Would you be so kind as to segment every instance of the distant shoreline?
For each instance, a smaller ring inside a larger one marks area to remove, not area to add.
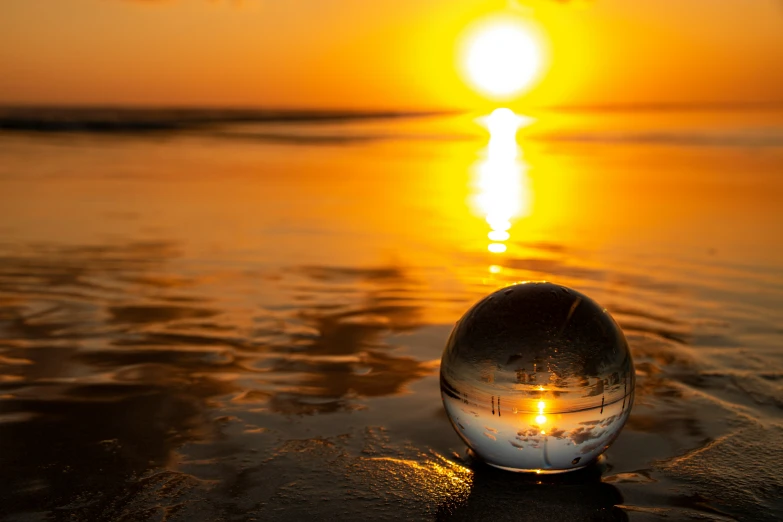
[[[450,114],[446,111],[361,111],[311,110],[173,108],[91,107],[75,107],[35,106],[20,107],[0,107],[0,130],[13,131],[64,132],[136,132],[177,131],[222,124],[253,123],[325,123],[439,116]]]

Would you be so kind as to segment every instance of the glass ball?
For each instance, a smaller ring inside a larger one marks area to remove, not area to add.
[[[604,452],[619,434],[630,413],[634,395],[635,377],[632,359],[624,334],[608,312],[585,295],[564,286],[543,282],[515,284],[494,292],[475,304],[457,323],[443,352],[440,377],[442,398],[450,421],[459,435],[475,454],[490,465],[508,470],[557,473],[584,467]]]

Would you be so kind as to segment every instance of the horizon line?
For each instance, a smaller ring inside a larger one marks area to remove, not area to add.
[[[723,101],[677,101],[537,105],[509,102],[488,103],[470,107],[400,107],[396,108],[370,107],[316,107],[304,105],[298,106],[285,105],[281,106],[213,104],[141,103],[55,103],[33,102],[10,102],[0,101],[0,110],[46,110],[91,111],[95,110],[128,111],[178,111],[185,112],[222,111],[235,114],[243,112],[263,112],[268,114],[291,115],[301,114],[330,116],[371,115],[377,117],[429,116],[466,113],[486,110],[489,106],[506,107],[522,113],[542,111],[563,112],[661,112],[681,110],[724,110],[783,109],[783,100],[741,101],[727,100]]]

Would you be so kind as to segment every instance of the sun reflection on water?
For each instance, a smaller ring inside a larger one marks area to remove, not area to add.
[[[543,427],[547,422],[547,417],[544,415],[545,403],[544,401],[539,401],[537,407],[538,405],[538,414],[535,418],[535,423],[542,428],[541,434],[545,434]]]
[[[521,157],[521,151],[516,140],[516,134],[519,128],[530,123],[531,119],[517,115],[508,108],[499,108],[479,121],[489,130],[490,137],[484,156],[476,165],[475,174],[475,213],[484,217],[490,229],[486,235],[490,241],[487,250],[498,255],[507,251],[513,222],[529,215],[531,211],[532,193],[527,172],[528,166]],[[500,265],[492,265],[489,272],[497,274],[500,270]]]

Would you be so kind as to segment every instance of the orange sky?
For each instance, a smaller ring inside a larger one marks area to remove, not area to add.
[[[567,3],[551,0],[508,1],[458,0],[3,0],[0,19],[0,103],[195,105],[334,108],[439,108],[479,106],[484,101],[459,78],[454,56],[460,36],[469,23],[490,13],[506,10],[537,24],[546,36],[551,63],[541,82],[518,101],[523,104],[540,105],[783,101],[783,2],[772,0],[583,0]]]

